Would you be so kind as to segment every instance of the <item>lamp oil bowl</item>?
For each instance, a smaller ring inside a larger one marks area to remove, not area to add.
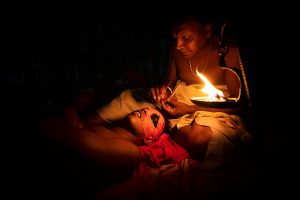
[[[193,103],[201,107],[219,108],[229,108],[236,107],[238,104],[238,99],[236,98],[220,98],[222,99],[215,98],[213,99],[209,97],[192,97],[191,100]]]

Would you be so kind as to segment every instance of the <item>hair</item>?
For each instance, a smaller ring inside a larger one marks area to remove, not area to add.
[[[227,20],[227,15],[221,13],[220,10],[224,10],[227,8],[222,5],[220,5],[214,1],[207,1],[205,2],[201,2],[201,6],[191,6],[187,9],[182,8],[182,5],[179,5],[174,8],[173,9],[171,13],[169,13],[168,25],[169,31],[170,31],[188,21],[192,20],[198,23],[203,25],[212,24],[213,26],[213,33],[215,33],[219,34],[220,31],[222,26]]]
[[[169,133],[171,129],[171,124],[169,120],[165,118],[164,117],[165,121],[165,125],[163,131],[163,133]]]
[[[200,25],[207,26],[205,25],[212,24],[213,26],[213,33],[217,33],[218,31],[218,27],[213,17],[211,14],[199,13],[194,13],[188,12],[190,13],[184,13],[178,14],[178,15],[173,17],[169,24],[169,31],[172,33],[175,29],[179,27],[185,23],[190,22],[195,22]]]
[[[164,133],[169,133],[172,127],[171,128],[171,124],[170,122],[167,118],[168,113],[164,110],[159,108],[155,108],[162,114],[162,116],[165,122],[165,125],[160,135]]]
[[[190,12],[186,13],[182,13],[178,14],[171,19],[170,24],[174,26],[182,25],[185,22],[190,20],[194,20],[200,23],[205,25],[209,23],[213,23],[213,19],[211,15],[210,17],[210,14],[200,13],[195,13]]]

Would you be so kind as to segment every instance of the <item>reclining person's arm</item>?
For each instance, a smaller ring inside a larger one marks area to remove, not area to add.
[[[82,120],[83,126],[87,128],[92,127],[94,127],[103,126],[107,124],[107,122],[96,113],[98,112],[96,112],[86,118]]]
[[[100,126],[97,131],[101,131],[101,134],[96,134],[92,131],[67,125],[62,121],[58,119],[53,119],[42,122],[40,126],[40,132],[49,138],[60,144],[61,144],[89,158],[97,163],[102,166],[111,169],[116,169],[120,170],[125,169],[132,169],[138,166],[140,162],[140,156],[138,147],[132,143],[128,141],[121,139],[112,131],[104,127],[100,128]]]

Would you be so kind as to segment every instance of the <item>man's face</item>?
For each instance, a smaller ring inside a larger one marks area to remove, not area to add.
[[[132,128],[135,132],[134,134],[137,136],[141,136],[147,138],[153,138],[157,137],[161,134],[163,130],[165,125],[165,121],[161,113],[155,109],[151,108],[143,108],[143,109],[135,111],[129,114],[127,118]]]
[[[176,28],[175,29],[172,34],[172,36],[175,40],[176,44],[176,49],[182,56],[186,58],[190,58],[196,54],[199,49],[203,48],[204,45],[207,39],[208,33],[205,28],[205,27],[201,26],[195,22],[187,22]]]

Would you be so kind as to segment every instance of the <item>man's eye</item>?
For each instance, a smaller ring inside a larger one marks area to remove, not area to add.
[[[192,38],[190,37],[183,37],[183,39],[187,42],[191,41]]]
[[[159,119],[159,115],[155,114],[152,114],[151,117],[151,119],[155,128],[157,128],[157,126]]]

